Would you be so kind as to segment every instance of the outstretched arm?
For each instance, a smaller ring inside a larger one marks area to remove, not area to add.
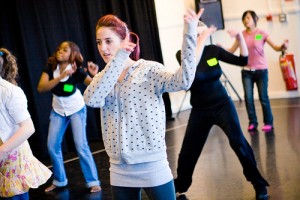
[[[196,56],[196,63],[199,63],[200,59],[202,55],[203,49],[205,42],[207,39],[207,38],[211,36],[211,34],[215,32],[216,31],[216,27],[214,26],[210,26],[209,28],[205,30],[200,34],[198,35],[197,39]]]
[[[230,50],[229,48],[229,52],[234,53],[233,52],[237,49],[238,46],[240,50],[240,55],[245,57],[248,56],[248,49],[244,38],[242,32],[238,31],[234,29],[231,29],[227,31],[228,33],[231,37],[235,37],[236,39],[234,44]],[[232,52],[233,48],[235,50]]]
[[[266,40],[267,43],[276,51],[285,51],[288,47],[288,40],[284,40],[284,42],[280,45],[276,45],[270,38],[269,36]]]
[[[234,53],[237,49],[239,46],[239,41],[236,39],[231,47],[226,50],[232,53]]]

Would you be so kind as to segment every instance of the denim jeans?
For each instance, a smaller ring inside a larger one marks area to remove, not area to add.
[[[6,198],[0,197],[0,200],[3,200],[1,199],[6,200],[29,200],[29,193],[28,192],[18,195],[14,195],[16,196]]]
[[[98,174],[95,163],[88,144],[86,136],[86,105],[81,110],[69,116],[62,116],[57,113],[53,110],[51,111],[49,128],[47,145],[53,168],[53,184],[60,187],[68,185],[68,179],[67,179],[63,161],[63,157],[61,144],[67,127],[70,122],[71,126],[75,145],[76,150],[78,154],[81,168],[88,188],[96,185],[100,185],[100,181],[98,179]]]
[[[192,183],[192,177],[194,169],[202,151],[211,129],[214,124],[220,127],[228,138],[230,146],[233,150],[238,158],[243,168],[243,172],[246,179],[252,183],[259,183],[264,185],[268,185],[267,181],[263,178],[258,170],[253,150],[245,138],[243,134],[235,107],[232,101],[229,100],[209,109],[201,110],[192,109],[189,119],[188,124],[179,155],[177,170],[177,177],[175,180],[175,184],[176,192],[186,192]]]
[[[162,185],[154,187],[149,187],[143,188],[147,195],[150,200],[175,200],[176,196],[174,186],[174,180]],[[113,200],[141,200],[141,192],[142,188],[125,187],[113,186],[112,187],[112,192]]]
[[[245,96],[245,100],[249,123],[250,124],[258,125],[257,115],[256,114],[253,93],[254,84],[256,84],[258,91],[259,99],[262,107],[264,124],[271,125],[273,125],[273,115],[271,110],[270,101],[268,95],[268,72],[267,70],[263,70],[251,71],[242,70],[242,79]]]

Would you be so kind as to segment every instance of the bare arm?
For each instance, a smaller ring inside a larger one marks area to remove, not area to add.
[[[270,38],[269,36],[266,40],[267,43],[276,51],[283,51],[287,49],[288,47],[288,40],[284,40],[284,42],[280,45],[276,45]]]
[[[91,76],[88,75],[85,79],[84,81],[85,85],[89,85],[91,82],[92,81],[92,77],[93,77],[97,74],[99,70],[99,66],[91,61],[88,61],[87,65],[87,69],[90,75],[91,73]]]
[[[239,45],[239,41],[236,39],[232,46],[226,50],[228,51],[232,53],[233,53],[238,49]]]
[[[39,93],[44,92],[45,92],[49,91],[55,87],[60,81],[61,80],[67,76],[71,75],[74,71],[73,69],[72,69],[64,71],[59,77],[49,80],[49,75],[45,72],[43,72],[39,81],[37,89]]]
[[[200,34],[197,38],[196,55],[196,63],[199,63],[203,50],[205,42],[210,35],[216,31],[216,27],[214,26],[209,27],[208,29],[204,30],[202,34]]]
[[[99,71],[99,66],[93,62],[92,61],[88,61],[87,64],[87,69],[88,71],[91,75],[93,78]]]
[[[235,37],[236,39],[233,45],[230,49],[228,49],[229,52],[234,53],[239,46],[240,51],[240,55],[243,56],[248,56],[248,49],[244,38],[242,32],[232,29],[229,29],[231,30],[228,30],[228,32],[231,37]]]
[[[89,85],[93,79],[88,75],[87,76],[84,80],[84,84],[87,85]]]
[[[19,127],[15,133],[14,132],[13,136],[6,141],[5,142],[1,147],[0,145],[0,157],[9,152],[20,145],[32,135],[35,131],[35,129],[31,118],[29,118],[24,121],[18,124],[19,126]]]

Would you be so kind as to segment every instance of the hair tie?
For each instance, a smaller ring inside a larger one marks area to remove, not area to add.
[[[1,50],[0,53],[1,58],[4,54]]]

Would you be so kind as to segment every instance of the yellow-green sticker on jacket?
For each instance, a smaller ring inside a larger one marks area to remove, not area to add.
[[[207,64],[211,67],[216,66],[218,64],[218,60],[216,58],[212,58],[208,60],[207,59]]]

